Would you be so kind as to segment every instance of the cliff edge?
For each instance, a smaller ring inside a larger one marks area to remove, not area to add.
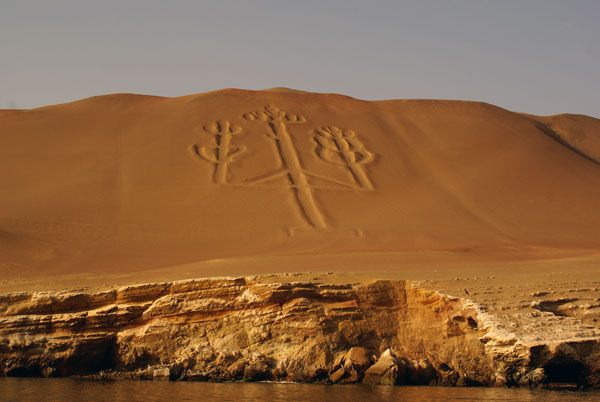
[[[327,284],[316,282],[270,282],[261,277],[199,279],[127,286],[94,293],[66,291],[58,292],[18,292],[0,296],[0,376],[85,376],[91,378],[132,378],[209,381],[289,381],[333,383],[480,385],[515,386],[549,386],[560,383],[583,387],[599,385],[600,381],[600,330],[573,318],[569,321],[548,319],[551,313],[530,317],[529,324],[538,324],[538,333],[551,332],[547,338],[532,338],[530,329],[510,329],[501,319],[470,300],[441,294],[415,282],[380,280],[365,284]]]

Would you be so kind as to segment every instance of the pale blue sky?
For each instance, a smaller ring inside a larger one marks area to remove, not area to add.
[[[0,0],[0,108],[15,107],[25,108],[64,102],[100,94],[124,92],[177,96],[229,87],[260,89],[281,86],[316,92],[337,92],[364,99],[415,98],[461,99],[486,101],[509,109],[537,114],[580,113],[600,117],[600,0],[498,0],[332,1],[322,0],[174,1]]]

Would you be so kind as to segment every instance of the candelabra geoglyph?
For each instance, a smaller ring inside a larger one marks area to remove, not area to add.
[[[313,154],[321,160],[333,166],[341,166],[347,169],[348,179],[344,180],[305,168],[299,155],[299,150],[290,129],[290,125],[306,124],[307,120],[304,116],[286,112],[274,106],[267,106],[260,110],[244,114],[243,118],[248,121],[265,124],[268,129],[267,135],[275,144],[275,156],[278,160],[278,168],[253,177],[231,181],[228,176],[228,167],[235,162],[249,149],[245,144],[236,144],[243,130],[241,126],[225,121],[219,121],[203,126],[204,131],[213,137],[205,144],[192,146],[193,153],[214,165],[213,183],[220,185],[227,185],[249,187],[274,187],[270,182],[277,178],[281,186],[289,188],[293,193],[296,202],[307,225],[317,230],[328,231],[332,225],[327,219],[315,197],[315,191],[323,189],[361,191],[374,191],[374,186],[365,167],[375,159],[375,154],[366,149],[355,131],[330,125],[320,127],[311,131],[314,142]],[[328,186],[314,185],[313,179],[328,183]]]

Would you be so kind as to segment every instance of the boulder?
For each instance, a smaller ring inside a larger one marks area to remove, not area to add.
[[[349,351],[342,355],[340,355],[335,359],[333,367],[335,371],[331,374],[329,378],[332,383],[354,383],[359,382],[364,372],[371,364],[371,360],[366,350],[361,347],[352,347]]]
[[[225,373],[225,378],[229,379],[230,380],[238,380],[242,378],[245,370],[246,364],[242,359],[239,360],[231,364],[227,369]]]
[[[372,363],[370,358],[365,348],[359,347],[352,347],[346,354],[342,363],[345,368],[351,368],[355,370],[359,373],[364,372]]]
[[[376,363],[366,370],[362,382],[368,384],[378,384],[393,385],[397,382],[398,376],[398,362],[396,356],[392,353],[390,349],[386,349],[382,354]]]
[[[336,383],[340,381],[345,374],[345,369],[342,367],[337,370],[330,375],[329,378],[332,383]]]
[[[547,377],[544,368],[537,368],[531,373],[530,378],[530,382],[531,386],[539,386],[543,384],[547,381]]]
[[[345,374],[338,383],[347,384],[351,384],[356,383],[360,381],[360,375],[355,369],[351,368],[350,369],[346,369]]]
[[[166,367],[162,368],[158,368],[153,370],[153,379],[165,380],[169,380],[171,373],[171,372],[170,368]]]

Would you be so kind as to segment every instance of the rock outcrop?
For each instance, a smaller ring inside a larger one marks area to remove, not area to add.
[[[266,380],[334,383],[480,385],[539,385],[566,382],[584,386],[600,384],[600,334],[592,331],[580,339],[557,339],[537,343],[512,337],[492,316],[484,312],[473,302],[427,290],[408,281],[377,281],[364,285],[336,285],[307,282],[269,283],[259,277],[202,279],[128,286],[96,293],[78,292],[20,292],[0,296],[0,376],[88,376],[94,378],[129,378],[218,381],[257,381]]]
[[[369,384],[393,385],[398,382],[399,374],[399,370],[398,359],[388,348],[379,358],[375,364],[368,368],[365,373],[362,382]]]

